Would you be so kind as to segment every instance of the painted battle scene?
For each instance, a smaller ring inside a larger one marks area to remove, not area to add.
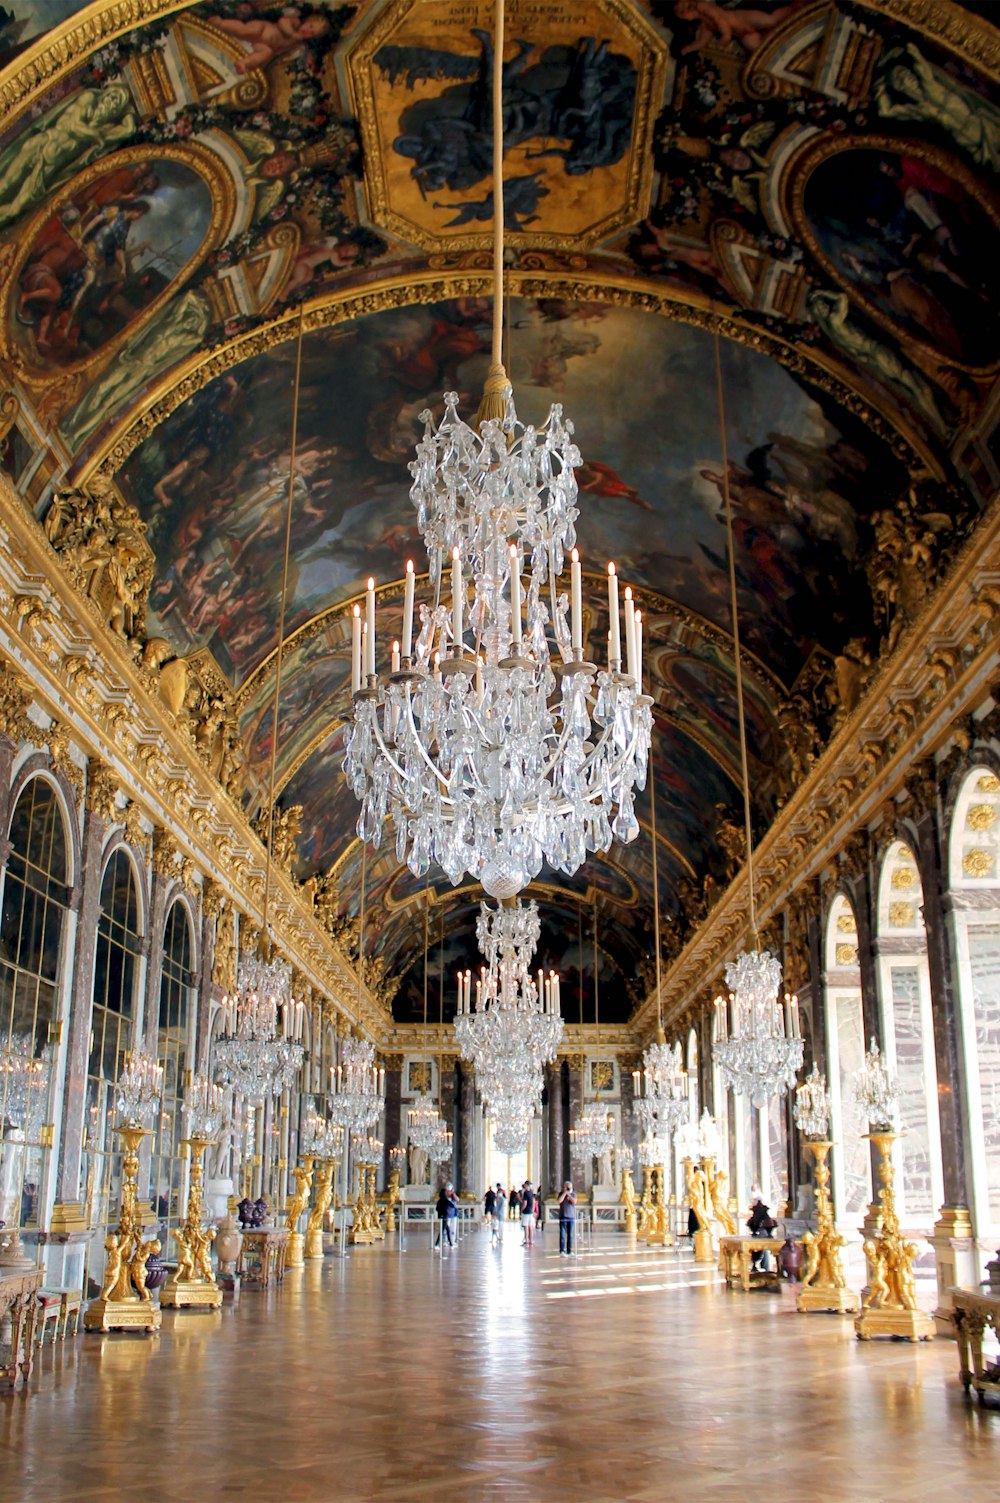
[[[521,416],[537,423],[556,399],[573,415],[581,450],[579,535],[586,569],[600,572],[609,557],[637,587],[652,586],[727,631],[729,619],[712,341],[700,330],[601,304],[553,311],[535,302],[511,301],[511,373]],[[360,591],[369,572],[381,583],[401,578],[408,557],[423,562],[406,472],[424,407],[457,388],[468,412],[477,402],[487,362],[489,305],[481,299],[381,313],[307,336],[303,351],[289,628]],[[207,644],[237,686],[275,645],[279,548],[287,490],[294,348],[287,343],[217,379],[169,418],[122,470],[121,486],[146,519],[159,563],[151,604],[156,623],[181,652]],[[742,347],[727,344],[724,359],[739,589],[748,647],[784,680],[794,676],[817,637],[831,651],[862,627],[868,600],[858,567],[866,521],[854,504],[858,494],[890,494],[901,483],[896,463],[834,421],[782,368]],[[822,580],[832,575],[844,585],[817,610]],[[659,441],[666,420],[672,442],[666,453]],[[604,399],[610,386],[619,394],[613,410]]]

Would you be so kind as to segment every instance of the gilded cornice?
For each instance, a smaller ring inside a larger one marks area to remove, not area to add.
[[[862,6],[889,20],[899,22],[931,40],[965,62],[994,79],[1000,78],[1000,32],[993,23],[952,0],[858,0]]]
[[[630,1025],[601,1025],[599,1041],[595,1025],[566,1023],[559,1049],[560,1057],[571,1053],[590,1055],[596,1058],[634,1052],[639,1046],[639,1033]],[[424,1054],[435,1058],[443,1052],[451,1054],[454,1050],[454,1032],[451,1024],[441,1026],[437,1024],[410,1024],[392,1023],[381,1037],[380,1050],[406,1055]]]
[[[112,806],[117,791],[139,806],[180,852],[182,874],[192,878],[196,867],[213,880],[236,908],[255,916],[260,910],[267,854],[239,807],[212,776],[189,737],[182,734],[166,706],[153,693],[123,643],[60,567],[42,530],[4,476],[0,475],[0,653],[30,682],[32,694],[90,755],[87,802],[106,818],[124,819]],[[315,987],[343,1006],[342,997],[359,998],[358,983],[351,965],[318,924],[289,875],[273,869],[270,920],[279,946]],[[361,1026],[377,1037],[390,1019],[366,989],[360,993]]]
[[[940,461],[923,436],[853,370],[838,364],[822,350],[799,346],[725,311],[699,294],[608,270],[580,272],[567,279],[513,268],[504,274],[508,294],[532,299],[591,300],[676,319],[754,349],[830,395],[886,443],[911,471],[921,467],[937,478],[943,477]],[[188,359],[150,390],[140,405],[119,423],[74,476],[74,483],[83,484],[95,473],[114,475],[134,452],[174,410],[220,375],[292,338],[299,329],[298,309]],[[430,304],[454,298],[486,296],[492,288],[489,270],[403,272],[372,286],[339,288],[302,306],[302,326],[306,333],[327,329],[345,321],[399,307]]]
[[[996,677],[1000,620],[997,587],[1000,580],[1000,497],[961,548],[948,574],[873,678],[856,711],[843,722],[810,773],[787,802],[754,852],[759,925],[764,924],[784,909],[804,883],[818,878],[859,830],[871,822],[907,786],[915,768],[948,742],[955,724],[985,698]],[[683,1013],[705,1008],[709,1000],[704,978],[747,939],[748,894],[745,871],[738,876],[662,978],[663,1016],[669,1031]],[[648,1037],[657,1015],[655,993],[651,993],[630,1019],[630,1026]]]

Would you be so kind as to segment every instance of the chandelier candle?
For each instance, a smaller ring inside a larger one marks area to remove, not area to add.
[[[360,606],[356,604],[353,609],[352,626],[352,694],[357,694],[361,690],[362,676],[362,628]]]
[[[582,569],[578,550],[574,547],[571,554],[571,647],[574,661],[580,661],[583,655],[582,640]]]

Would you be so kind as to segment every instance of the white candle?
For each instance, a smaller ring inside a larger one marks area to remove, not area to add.
[[[362,629],[360,606],[356,604],[353,609],[352,628],[352,694],[358,692],[361,687],[362,657],[361,658]]]
[[[575,547],[571,555],[571,640],[574,659],[582,660],[582,573],[579,552]]]
[[[620,628],[618,582],[614,562],[608,564],[608,585],[610,628],[609,636],[611,665],[620,669],[621,658]]]
[[[793,1038],[801,1038],[799,1019],[797,994],[792,994],[791,1001],[791,1009],[793,1033]]]
[[[642,614],[641,610],[636,610],[634,616],[635,643],[636,649],[636,686],[639,693],[643,692],[644,661],[643,656],[643,625]]]
[[[400,644],[397,640],[392,643],[391,664],[391,670],[394,675],[400,671]]]
[[[414,603],[414,589],[415,577],[413,560],[408,560],[406,566],[403,621],[402,656],[407,659],[412,656],[412,642]]]
[[[477,664],[475,678],[475,693],[478,704],[481,706],[484,694],[484,683],[482,667],[482,658],[480,655],[477,659]]]
[[[784,1001],[784,1029],[786,1038],[792,1038],[791,998],[789,994],[785,992]]]
[[[510,544],[511,600],[513,643],[515,656],[519,654],[522,639],[521,632],[521,592],[518,553],[516,545]]]
[[[459,550],[456,545],[452,551],[452,631],[455,656],[461,656],[464,622],[463,618],[464,606],[464,588],[462,566]]]
[[[631,587],[627,586],[625,590],[625,601],[624,605],[627,666],[627,672],[634,680],[637,676],[634,612],[633,597]]]
[[[375,674],[375,580],[370,577],[367,582],[366,605],[365,676],[370,676]]]

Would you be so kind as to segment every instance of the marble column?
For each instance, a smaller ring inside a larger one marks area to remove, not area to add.
[[[457,1115],[457,1086],[456,1071],[457,1061],[455,1056],[444,1056],[440,1063],[440,1111],[446,1127],[452,1132],[453,1156],[451,1162],[438,1167],[436,1179],[432,1165],[432,1190],[436,1190],[438,1183],[449,1180],[454,1181],[457,1163],[455,1155],[455,1147],[459,1138]]]
[[[384,1141],[383,1157],[384,1161],[384,1171],[387,1177],[391,1167],[388,1155],[392,1147],[402,1145],[402,1111],[401,1104],[403,1059],[401,1055],[392,1055],[384,1057],[385,1079]],[[401,1181],[405,1183],[405,1175],[401,1174]]]
[[[214,882],[206,881],[203,889],[199,962],[196,978],[196,1037],[195,1055],[197,1071],[207,1074],[209,1069],[211,1010],[215,948],[216,924],[221,910],[222,892]]]
[[[547,1169],[548,1177],[544,1190],[548,1193],[556,1193],[565,1179],[565,1127],[563,1062],[559,1060],[546,1069],[548,1105],[548,1136]]]
[[[459,1193],[468,1193],[478,1198],[477,1169],[475,1153],[476,1094],[474,1073],[472,1064],[459,1064],[459,1108],[457,1148],[454,1161],[456,1170],[456,1188]]]
[[[632,1149],[637,1163],[639,1135],[635,1109],[635,1089],[632,1068],[637,1066],[637,1062],[623,1059],[620,1064],[619,1076],[620,1084],[620,1102],[622,1143]]]
[[[568,1098],[569,1112],[569,1128],[573,1128],[582,1113],[584,1104],[584,1072],[586,1068],[586,1058],[582,1056],[573,1056],[568,1062],[569,1086]],[[586,1188],[589,1163],[583,1157],[574,1152],[571,1138],[569,1155],[570,1169],[567,1177],[573,1181],[575,1187],[579,1190]]]
[[[61,1150],[55,1199],[60,1202],[74,1202],[80,1199],[80,1179],[86,1107],[86,1090],[90,1040],[96,942],[100,911],[102,853],[107,830],[106,820],[89,806],[84,813],[80,877],[70,902],[78,915],[77,938],[73,963],[72,988],[73,1005],[70,1011],[60,1137]]]
[[[157,1052],[164,938],[168,893],[173,881],[175,848],[159,828],[153,831],[153,852],[150,873],[150,904],[145,936],[148,943],[147,960],[144,990],[143,1026],[142,1031],[143,1045],[154,1057]]]

